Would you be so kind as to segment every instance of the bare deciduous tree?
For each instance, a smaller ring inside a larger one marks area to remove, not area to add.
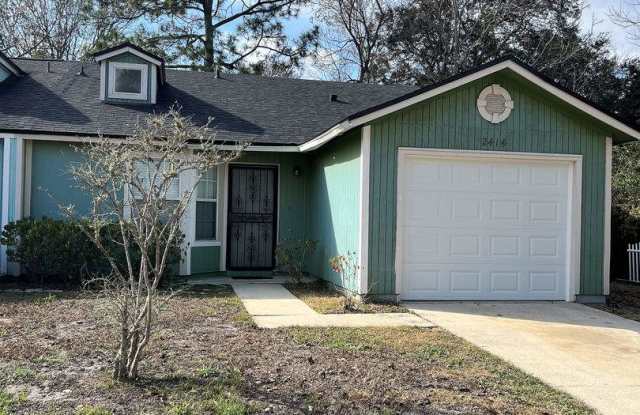
[[[33,57],[61,59],[74,59],[78,57],[84,44],[82,33],[84,28],[83,24],[88,6],[86,0],[33,0],[29,1],[15,0],[0,0],[0,49],[16,57],[28,56]]]
[[[167,271],[171,248],[181,236],[180,225],[201,173],[237,157],[244,146],[239,144],[232,150],[222,150],[214,141],[214,134],[208,126],[196,126],[175,108],[164,114],[152,115],[137,125],[130,137],[120,140],[102,138],[90,140],[75,149],[83,156],[83,162],[70,166],[70,172],[79,188],[91,198],[91,209],[86,219],[79,221],[81,229],[96,245],[111,266],[110,275],[97,279],[113,307],[113,316],[117,322],[119,343],[113,370],[114,378],[120,380],[137,378],[138,365],[152,336],[159,304],[159,284]],[[61,206],[62,211],[69,217],[74,218],[78,216],[73,206]],[[195,180],[181,180],[185,175],[195,177]],[[117,232],[109,231],[116,224]]]
[[[384,29],[392,17],[392,8],[389,0],[319,0],[316,4],[316,17],[322,23],[321,30],[321,39],[323,48],[327,53],[321,53],[316,61],[316,66],[331,78],[339,80],[355,80],[359,82],[370,82],[375,81],[377,77],[375,65],[377,55],[381,53],[384,40]]]
[[[640,1],[634,0],[625,0],[620,2],[615,6],[611,6],[608,13],[612,20],[617,24],[626,30],[629,38],[636,43],[640,43]]]

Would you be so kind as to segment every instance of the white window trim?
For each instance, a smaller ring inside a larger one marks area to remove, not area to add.
[[[216,181],[215,198],[202,198],[198,197],[197,186],[194,192],[193,213],[193,219],[189,226],[191,227],[193,234],[193,240],[190,246],[196,247],[221,246],[219,217],[218,216],[219,210],[220,190],[221,192],[220,179],[221,169],[219,165],[216,169]],[[197,210],[196,207],[198,201],[203,202],[216,202],[215,215],[216,222],[215,227],[215,239],[196,239]]]
[[[145,64],[114,62],[109,62],[109,75],[108,98],[124,99],[143,100],[148,100],[148,66]],[[115,90],[115,72],[117,69],[140,70],[141,72],[141,93],[133,93],[119,92]]]

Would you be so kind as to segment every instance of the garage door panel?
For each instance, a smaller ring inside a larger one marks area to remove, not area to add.
[[[475,299],[540,300],[561,299],[565,297],[568,254],[567,235],[569,162],[545,163],[521,160],[479,160],[418,158],[411,159],[402,175],[408,179],[398,188],[403,198],[402,221],[398,225],[402,230],[402,255],[397,259],[402,261],[401,296],[405,299]],[[430,178],[410,177],[411,172],[434,175]]]
[[[560,233],[543,235],[529,230],[515,230],[506,229],[503,233],[489,234],[470,234],[467,229],[455,229],[444,231],[432,228],[420,228],[416,227],[405,229],[403,244],[406,248],[403,252],[403,261],[408,264],[417,263],[424,263],[427,257],[430,263],[454,263],[461,258],[467,263],[482,264],[482,263],[507,264],[526,261],[535,264],[562,265],[566,263],[567,250],[564,242],[565,236]],[[414,242],[420,237],[420,243]]]
[[[556,300],[563,297],[565,274],[557,272],[555,267],[529,267],[525,269],[517,269],[507,266],[500,266],[477,268],[462,268],[457,264],[439,264],[438,268],[410,267],[405,271],[409,282],[404,299],[462,300],[467,299],[475,299],[498,300],[504,299],[515,300]]]

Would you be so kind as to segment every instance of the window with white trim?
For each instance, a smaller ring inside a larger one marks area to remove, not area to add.
[[[148,66],[144,64],[117,62],[109,62],[108,93],[109,98],[143,100],[148,100],[148,93],[147,89],[148,81]]]
[[[158,164],[149,162],[140,161],[135,163],[136,173],[146,192],[150,187],[151,181],[155,178],[155,185],[158,186],[162,183],[164,179],[161,173],[156,173],[157,165]],[[178,200],[180,197],[180,184],[179,177],[175,177],[170,181],[166,194],[166,200]],[[167,168],[166,163],[162,162],[159,167],[162,171],[166,171]],[[137,199],[137,190],[134,190],[134,194]]]
[[[197,186],[196,193],[196,207],[195,230],[195,241],[212,241],[216,240],[217,212],[217,168],[211,168],[203,173]]]

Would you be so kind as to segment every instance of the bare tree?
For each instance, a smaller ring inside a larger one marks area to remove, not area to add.
[[[83,32],[87,2],[83,0],[33,0],[29,1],[15,0],[0,0],[0,49],[16,57],[26,56],[59,59],[73,59],[78,57],[84,44]]]
[[[629,39],[636,43],[640,42],[640,1],[634,0],[625,0],[619,2],[617,6],[610,6],[608,13],[613,22],[624,28],[627,32]]]
[[[331,78],[339,80],[355,80],[359,82],[373,82],[377,77],[375,65],[376,59],[383,46],[385,26],[392,20],[392,10],[389,0],[319,0],[316,4],[316,18],[322,23],[321,30],[321,41],[322,47],[326,53],[320,53],[316,60],[316,66]]]
[[[110,266],[110,274],[98,279],[113,308],[113,316],[118,324],[119,344],[114,363],[113,378],[120,380],[137,378],[138,365],[153,334],[159,303],[159,284],[167,272],[171,250],[181,235],[180,226],[189,202],[203,172],[237,157],[244,146],[238,145],[232,150],[222,150],[214,141],[214,135],[208,126],[197,126],[172,108],[168,113],[150,116],[138,125],[130,136],[119,141],[103,138],[90,140],[76,148],[85,161],[70,167],[70,172],[80,189],[90,196],[91,204],[90,214],[78,224],[83,232],[94,242]],[[61,206],[62,211],[70,218],[78,218],[73,206]],[[184,180],[185,175],[194,178]]]

